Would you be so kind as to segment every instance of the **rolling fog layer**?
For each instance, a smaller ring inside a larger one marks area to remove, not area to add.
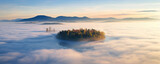
[[[60,25],[59,24],[55,25],[42,25],[38,23],[39,24],[30,24],[11,22],[0,22],[0,64],[160,64],[160,22],[156,22],[152,21],[150,22],[120,22],[98,23],[64,23]],[[81,42],[74,42],[59,40],[55,38],[55,37],[57,33],[58,32],[62,30],[73,29],[80,28],[92,28],[103,31],[106,33],[106,39],[103,41]],[[49,26],[56,30],[55,32],[51,32],[49,33],[45,32],[45,29],[49,27]]]

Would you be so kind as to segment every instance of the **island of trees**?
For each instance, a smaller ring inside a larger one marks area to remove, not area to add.
[[[56,37],[59,39],[67,40],[78,41],[91,41],[100,40],[105,38],[105,33],[94,29],[74,29],[70,30],[64,30],[59,32]]]

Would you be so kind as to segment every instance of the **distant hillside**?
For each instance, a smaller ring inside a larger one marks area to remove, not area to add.
[[[87,20],[92,21],[127,21],[125,20],[129,21],[130,20],[134,21],[141,20],[146,20],[144,21],[149,20],[154,20],[156,19],[147,17],[137,18],[131,18],[133,17],[124,18],[120,19],[112,17],[104,18],[89,18],[84,16],[84,17],[70,16],[59,16],[55,18],[48,16],[42,15],[38,15],[36,16],[31,18],[23,19],[19,19],[16,21],[61,21],[68,22],[81,21],[87,21],[85,20],[89,21]]]
[[[52,21],[54,18],[48,16],[42,15],[38,15],[32,18],[30,18],[19,20],[22,21]]]
[[[70,20],[68,21],[81,20],[88,20],[90,18],[86,17],[78,17],[74,16],[74,17],[63,16],[59,16],[55,18],[53,18],[48,16],[42,15],[38,15],[32,18],[30,18],[19,20],[22,21],[65,21]]]
[[[77,16],[71,17],[63,16],[59,16],[54,19],[56,20],[86,20],[90,18],[87,17],[75,17]]]

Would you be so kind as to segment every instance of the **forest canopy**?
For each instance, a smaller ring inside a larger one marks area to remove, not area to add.
[[[89,41],[100,40],[105,38],[105,33],[94,29],[73,29],[71,30],[64,30],[60,31],[57,35],[57,38],[65,40],[71,40],[78,41],[76,40],[83,41],[81,40],[85,41]]]

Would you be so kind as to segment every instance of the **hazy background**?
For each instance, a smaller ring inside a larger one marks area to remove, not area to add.
[[[65,16],[87,16],[93,18],[99,18],[114,17],[119,18],[136,17],[145,17],[158,18],[160,17],[159,12],[160,0],[0,0],[0,14],[1,14],[0,18],[1,20],[21,18],[27,18],[32,17],[38,15],[46,15],[54,17],[62,15]]]

